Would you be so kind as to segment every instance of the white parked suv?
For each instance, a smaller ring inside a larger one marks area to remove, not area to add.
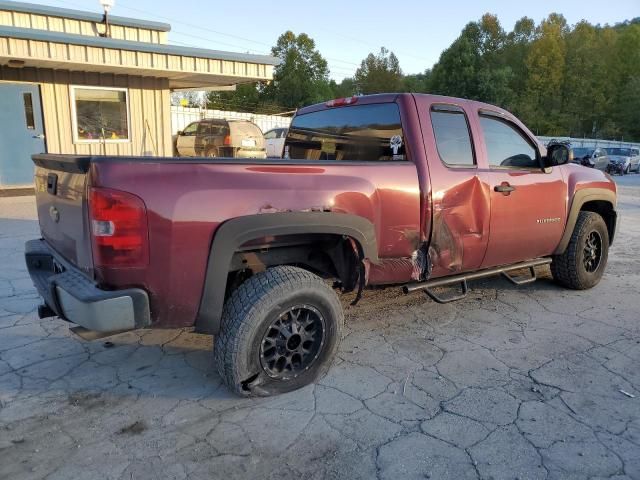
[[[288,130],[288,128],[276,128],[266,132],[264,135],[266,145],[266,149],[267,157],[274,158],[281,158],[283,153],[283,149]]]

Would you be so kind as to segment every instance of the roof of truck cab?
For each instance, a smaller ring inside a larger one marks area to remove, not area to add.
[[[432,94],[414,93],[383,93],[369,95],[357,96],[357,101],[353,104],[336,107],[329,107],[326,102],[319,103],[301,108],[297,111],[297,115],[300,115],[327,109],[330,108],[347,108],[352,106],[381,103],[388,103],[395,102],[399,97],[408,96],[412,96],[416,98],[428,98],[433,101],[456,105],[466,105],[473,104],[480,110],[485,109],[496,113],[512,115],[509,112],[497,106],[469,99]]]

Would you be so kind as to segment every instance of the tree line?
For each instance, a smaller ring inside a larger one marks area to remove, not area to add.
[[[454,42],[442,53],[436,65],[420,74],[404,75],[395,54],[383,47],[379,52],[371,53],[363,60],[353,76],[338,83],[330,79],[328,64],[316,47],[314,40],[306,34],[287,31],[279,37],[271,53],[282,62],[274,69],[273,81],[265,84],[242,84],[233,92],[210,92],[206,99],[209,108],[262,113],[277,113],[338,97],[386,92],[407,92],[440,94],[473,99],[501,106],[517,115],[538,135],[602,138],[640,141],[640,17],[611,26],[593,25],[585,21],[570,26],[562,15],[553,13],[538,24],[530,18],[524,17],[517,21],[512,31],[505,31],[497,16],[487,13],[478,21],[468,23]]]

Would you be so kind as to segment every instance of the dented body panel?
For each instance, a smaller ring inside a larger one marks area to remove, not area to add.
[[[304,233],[306,224],[313,235],[332,234],[351,242],[346,253],[331,252],[333,261],[341,255],[355,255],[352,270],[362,267],[364,283],[371,285],[399,284],[460,274],[551,255],[564,249],[578,208],[615,212],[615,185],[605,173],[571,164],[542,169],[497,168],[490,167],[479,112],[488,112],[515,127],[542,159],[547,151],[517,119],[502,109],[472,101],[429,95],[387,94],[361,97],[351,106],[396,103],[402,125],[404,158],[381,161],[320,160],[192,159],[155,158],[35,156],[40,177],[56,171],[63,186],[65,175],[84,184],[80,189],[99,187],[133,193],[144,202],[148,219],[149,265],[135,268],[102,268],[85,259],[84,272],[98,287],[111,290],[135,288],[148,292],[152,327],[179,327],[192,325],[204,316],[214,323],[220,314],[220,294],[215,309],[202,304],[209,289],[228,289],[226,282],[211,282],[212,271],[229,272],[231,255],[237,250],[258,252],[234,259],[260,265],[281,257],[258,255],[274,245],[287,245],[290,235]],[[475,165],[451,167],[441,160],[430,113],[433,107],[455,108],[466,115]],[[224,255],[216,251],[216,235],[222,225],[243,218],[265,218],[279,213],[277,226],[245,227],[245,232],[227,240]],[[364,240],[354,239],[347,229],[336,228],[347,218],[359,218]],[[50,203],[45,186],[37,192],[41,224]],[[321,104],[299,110],[298,116],[324,111],[332,107]],[[495,191],[501,184],[514,187],[512,192]],[[615,214],[610,229],[611,239],[615,230]],[[64,170],[73,163],[73,173],[67,175]],[[329,145],[326,152],[335,152],[336,147]],[[84,217],[77,223],[88,223]]]
[[[350,214],[365,218],[374,225],[378,257],[383,261],[411,256],[418,246],[420,233],[420,195],[415,166],[411,163],[368,166],[343,164],[304,166],[248,164],[212,160],[206,163],[186,163],[182,161],[157,163],[150,161],[99,161],[92,164],[90,184],[134,192],[143,199],[148,210],[150,257],[149,268],[137,270],[128,269],[96,271],[96,280],[106,285],[139,285],[149,292],[152,311],[156,322],[163,326],[181,326],[193,324],[202,294],[210,248],[218,226],[227,220],[250,215],[289,212],[329,212]],[[394,274],[384,269],[379,280],[383,283],[392,283],[385,279]]]

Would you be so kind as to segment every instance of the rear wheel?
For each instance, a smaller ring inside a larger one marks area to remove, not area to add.
[[[267,270],[248,279],[234,291],[225,304],[220,333],[215,340],[214,355],[216,366],[226,385],[237,394],[245,396],[265,396],[287,392],[300,388],[324,376],[330,367],[341,338],[344,321],[342,307],[334,291],[320,277],[297,267],[279,266]]]
[[[608,258],[609,238],[606,224],[601,216],[593,212],[582,211],[579,215],[568,247],[563,254],[554,256],[551,266],[551,271],[554,279],[560,284],[568,288],[581,290],[591,288],[599,282],[604,272]]]

